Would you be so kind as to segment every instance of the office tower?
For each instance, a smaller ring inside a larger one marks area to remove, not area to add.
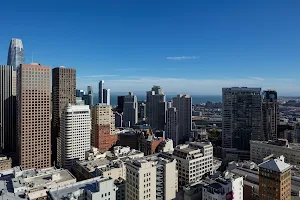
[[[146,119],[146,101],[138,101],[138,120],[139,122],[147,120]]]
[[[7,65],[9,65],[13,66],[13,70],[16,71],[19,66],[24,63],[24,50],[23,45],[21,39],[13,38],[10,42],[10,44],[8,54]]]
[[[192,100],[190,96],[188,95],[184,95],[180,94],[173,98],[173,101],[172,106],[176,108],[177,118],[176,120],[178,125],[178,130],[176,138],[170,138],[174,141],[176,141],[175,145],[181,144],[179,143],[184,143],[189,140],[190,132],[191,134],[192,120]]]
[[[139,158],[126,162],[126,185],[125,189],[126,199],[136,199],[159,200],[171,200],[176,198],[176,193],[178,190],[178,172],[176,169],[176,160],[168,156],[163,154],[159,154],[159,155],[143,157],[144,158]]]
[[[103,89],[103,103],[104,103],[108,105],[110,105],[110,89]]]
[[[268,199],[280,200],[284,199],[285,200],[291,200],[291,170],[292,166],[284,162],[284,158],[282,155],[280,158],[268,160],[264,162],[259,165],[259,199],[262,200],[270,200]]]
[[[123,121],[125,127],[131,127],[137,123],[138,121],[138,104],[136,95],[133,95],[133,93],[129,92],[129,94],[125,96],[124,101]]]
[[[249,140],[263,140],[262,125],[262,107],[261,92],[261,88],[234,87],[232,88],[222,88],[222,100],[223,104],[222,121],[223,119],[222,128],[222,144],[223,148],[236,148],[240,150],[250,150]]]
[[[57,149],[59,150],[58,155],[58,162],[59,166],[65,168],[70,169],[74,165],[77,160],[84,160],[86,151],[90,150],[91,138],[90,139],[91,128],[91,124],[90,111],[89,106],[85,105],[72,105],[70,104],[66,106],[61,115],[60,132],[59,144],[62,145]]]
[[[84,90],[82,90],[76,89],[76,97],[82,98],[85,94]]]
[[[123,111],[124,106],[124,102],[125,96],[118,96],[117,99],[117,104],[118,102],[117,108],[117,112],[122,113]]]
[[[104,93],[103,95],[104,89],[104,80],[101,80],[99,83],[99,89],[98,87],[99,91],[99,103],[104,103]]]
[[[208,173],[212,173],[213,169],[213,145],[209,142],[191,142],[188,144],[177,145],[174,149],[172,157],[177,160],[177,168],[179,173],[178,178],[179,184],[182,186],[200,181],[204,175]]]
[[[115,127],[123,127],[123,114],[122,113],[114,112],[115,118]]]
[[[64,109],[69,103],[74,104],[76,103],[76,69],[70,68],[64,68],[63,66],[52,69],[52,103],[53,101],[52,108],[52,133],[51,137],[52,155],[52,162],[56,161],[57,155],[57,139],[60,135],[60,121],[61,115]]]
[[[0,65],[0,152],[7,153],[16,151],[16,135],[15,124],[16,120],[15,119],[16,115],[15,110],[15,98],[14,89],[15,71],[13,71],[13,66],[6,66]]]
[[[93,105],[92,114],[92,127],[91,142],[92,146],[98,148],[100,152],[105,152],[109,150],[116,142],[117,140],[117,136],[115,133],[115,116],[112,110],[112,106],[110,105],[102,104],[98,104],[94,106]]]
[[[272,90],[265,90],[267,91],[263,91],[262,98],[263,98],[262,105],[262,114],[263,126],[263,130],[264,140],[272,140],[277,139],[277,126],[279,123],[279,109],[277,99],[277,92]]]
[[[35,168],[46,168],[51,166],[51,136],[50,103],[50,67],[43,66],[37,63],[33,63],[29,64],[21,64],[17,71],[17,95],[16,99],[17,109],[17,145],[19,156],[19,163],[24,169]]]
[[[177,121],[178,113],[175,107],[171,107],[167,109],[166,116],[166,138],[172,139],[173,143],[173,146],[177,146],[175,145],[179,144],[178,129],[178,123]]]
[[[153,129],[160,130],[164,130],[165,123],[166,107],[166,98],[164,94],[164,91],[159,87],[161,86],[153,86],[151,91],[148,91],[147,94],[146,111],[147,121],[151,126]]]

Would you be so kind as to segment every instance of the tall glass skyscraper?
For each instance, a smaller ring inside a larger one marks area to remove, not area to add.
[[[10,43],[8,54],[7,66],[8,65],[9,65],[13,66],[13,70],[16,71],[19,66],[24,63],[24,50],[22,42],[22,40],[20,39],[13,38]]]

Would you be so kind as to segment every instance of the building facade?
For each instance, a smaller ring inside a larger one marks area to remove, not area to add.
[[[277,127],[279,123],[279,108],[277,100],[277,92],[272,90],[266,90],[268,91],[263,91],[262,98],[263,96],[262,107],[262,113],[263,127],[263,131],[264,139],[265,141],[278,139],[277,138],[278,136],[277,131]]]
[[[135,125],[138,121],[138,104],[136,95],[132,95],[134,94],[130,92],[129,94],[125,96],[124,101],[123,119],[123,123],[125,127],[130,127]]]
[[[209,142],[190,142],[192,143],[175,146],[172,157],[176,159],[177,163],[178,177],[179,185],[183,186],[187,184],[191,184],[197,182],[202,179],[203,175],[207,174],[211,174],[213,171],[213,145]]]
[[[117,107],[117,111],[118,113],[122,113],[124,108],[124,102],[125,96],[118,96],[117,99],[117,103],[118,103]]]
[[[0,116],[0,151],[4,153],[15,152],[16,150],[16,128],[15,130],[16,122],[16,111],[15,113],[16,107],[16,97],[13,90],[15,86],[14,79],[16,75],[13,70],[13,66],[8,66],[0,65],[0,111],[1,109]]]
[[[259,199],[262,200],[270,200],[268,199],[280,200],[284,199],[285,200],[291,200],[291,168],[292,168],[289,164],[285,163],[283,159],[277,158],[279,159],[274,159],[268,160],[264,162],[259,165]]]
[[[180,94],[173,98],[173,102],[172,104],[176,109],[177,115],[177,119],[178,129],[176,139],[176,145],[184,143],[184,142],[189,140],[190,132],[191,134],[192,124],[192,100],[190,96],[188,95],[184,95]]]
[[[92,134],[91,136],[92,146],[97,148],[102,152],[108,151],[117,141],[117,136],[115,133],[115,118],[114,114],[112,110],[112,106],[104,104],[98,104],[93,107],[92,112]]]
[[[10,42],[9,51],[8,49],[8,54],[7,65],[13,66],[13,70],[16,71],[19,66],[24,63],[24,50],[23,46],[22,41],[21,39],[13,38]]]
[[[236,148],[240,150],[250,150],[249,140],[264,140],[262,129],[262,109],[261,88],[234,87],[232,88],[222,88],[222,100],[223,104],[222,113],[222,147],[227,148]]]
[[[16,123],[17,131],[17,144],[19,163],[24,169],[33,168],[46,168],[51,166],[51,130],[50,107],[50,67],[43,66],[37,63],[28,64],[21,64],[17,71],[17,95],[16,99],[17,109],[17,119]]]
[[[147,123],[150,124],[153,129],[158,130],[164,130],[165,126],[166,116],[166,98],[164,92],[160,86],[153,86],[151,91],[148,91],[147,94],[146,104],[147,110],[146,108]]]
[[[126,189],[125,187],[126,200],[138,199],[157,200],[170,200],[175,199],[178,188],[176,164],[176,160],[161,154],[157,156],[150,156],[133,160],[126,163]]]
[[[288,141],[283,139],[277,139],[279,140],[269,141],[250,141],[250,160],[258,164],[265,161],[266,158],[273,155],[274,156],[278,156],[282,155],[285,157],[285,161],[290,164],[300,166],[300,145],[297,143],[288,143]]]
[[[52,132],[51,136],[52,158],[52,162],[56,161],[57,155],[57,137],[60,137],[60,125],[61,115],[66,106],[70,103],[71,104],[75,104],[76,102],[76,69],[72,68],[57,67],[52,69]]]
[[[139,122],[147,120],[146,119],[146,101],[138,101],[138,120]]]
[[[85,105],[72,105],[70,104],[66,106],[61,115],[61,135],[59,139],[58,145],[61,145],[58,148],[58,162],[59,166],[65,168],[70,169],[74,165],[77,160],[84,160],[86,151],[90,150],[91,139],[90,138],[91,126],[91,122],[89,106]]]

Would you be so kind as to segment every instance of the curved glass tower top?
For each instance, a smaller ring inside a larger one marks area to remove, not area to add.
[[[22,40],[20,39],[13,38],[10,43],[8,54],[7,66],[8,65],[14,66],[13,67],[14,71],[16,71],[17,67],[24,63],[24,50],[22,42]]]

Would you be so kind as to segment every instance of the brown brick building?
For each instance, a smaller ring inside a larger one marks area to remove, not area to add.
[[[276,200],[291,200],[291,167],[289,164],[285,163],[283,158],[279,158],[281,159],[272,159],[264,162],[259,165],[259,199],[262,200],[267,200],[271,199]]]
[[[37,63],[33,63],[31,64],[21,64],[17,71],[17,101],[16,99],[17,107],[17,144],[19,163],[24,169],[35,168],[46,168],[51,166],[51,149],[50,106],[50,67],[43,66]]]
[[[115,121],[114,114],[112,110],[112,106],[104,104],[98,104],[93,107],[92,112],[92,129],[91,140],[92,146],[98,148],[100,152],[104,152],[109,150],[116,143],[118,139],[117,135],[115,133]]]
[[[52,162],[56,161],[57,155],[57,137],[59,137],[60,120],[62,111],[68,103],[75,104],[76,102],[76,69],[70,68],[59,67],[52,69],[52,125],[52,132],[51,137],[52,145],[51,143],[52,155]]]

